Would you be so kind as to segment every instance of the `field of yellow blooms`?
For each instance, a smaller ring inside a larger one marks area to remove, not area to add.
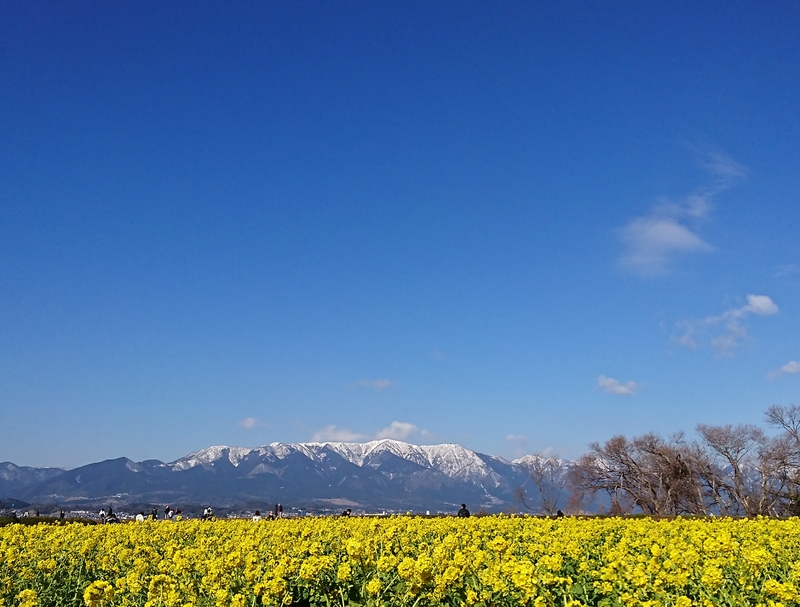
[[[145,606],[362,605],[577,606],[581,605],[618,606],[763,605],[767,607],[800,604],[800,520],[752,520],[546,519],[501,516],[464,519],[448,518],[313,518],[254,523],[249,521],[159,521],[112,525],[10,525],[0,529],[0,606],[90,607]]]

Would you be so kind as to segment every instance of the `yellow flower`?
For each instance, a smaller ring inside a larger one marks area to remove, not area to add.
[[[105,607],[113,601],[115,592],[113,586],[107,581],[98,580],[91,583],[85,590],[83,596],[86,607]]]
[[[705,567],[701,576],[701,583],[712,588],[718,588],[722,583],[724,579],[722,570],[718,567],[710,565]]]
[[[350,580],[352,573],[352,569],[349,563],[345,563],[340,564],[337,570],[337,579],[342,582],[346,582]]]
[[[353,558],[358,559],[361,555],[363,548],[361,542],[354,538],[350,538],[346,543],[346,550],[349,556]]]
[[[375,595],[381,593],[382,585],[381,580],[377,578],[372,578],[366,585],[366,589],[369,594]]]
[[[15,596],[19,602],[19,607],[38,607],[39,603],[38,596],[34,590],[30,589],[25,589]]]
[[[769,579],[764,582],[764,591],[768,594],[776,597],[783,601],[796,601],[798,597],[797,589],[791,582],[781,583],[775,580]]]

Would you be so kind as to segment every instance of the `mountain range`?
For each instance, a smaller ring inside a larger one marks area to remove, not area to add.
[[[121,506],[136,504],[176,504],[210,505],[230,508],[277,503],[318,511],[336,511],[346,507],[368,511],[451,511],[466,502],[474,509],[497,511],[518,504],[514,494],[518,488],[532,485],[529,469],[538,456],[527,456],[513,461],[476,452],[456,444],[414,445],[394,440],[385,439],[364,443],[323,442],[285,444],[276,443],[254,448],[214,446],[197,451],[170,463],[153,460],[135,462],[124,457],[90,464],[73,469],[20,467],[8,462],[0,463],[0,497],[11,497],[31,503],[58,505],[62,507],[93,507],[100,503]]]

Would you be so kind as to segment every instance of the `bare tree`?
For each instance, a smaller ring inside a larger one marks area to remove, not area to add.
[[[563,497],[566,490],[567,480],[567,466],[565,462],[557,457],[547,457],[537,454],[529,458],[523,465],[539,496],[544,514],[553,515],[557,512],[559,504]],[[524,486],[520,486],[515,491],[515,498],[524,506],[530,510],[535,510],[528,503],[527,492]]]
[[[715,474],[714,493],[710,497],[719,508],[721,514],[743,514],[748,516],[776,514],[782,509],[781,501],[785,484],[783,477],[786,457],[786,441],[782,438],[770,439],[760,428],[749,424],[714,426],[699,424],[697,430],[714,466],[710,474]]]
[[[776,463],[774,473],[780,483],[773,486],[773,491],[780,493],[780,503],[783,507],[782,514],[796,515],[800,514],[800,407],[793,405],[787,407],[773,405],[766,412],[766,420],[769,425],[781,431],[780,435],[773,441],[771,457]]]
[[[687,441],[681,433],[665,439],[652,432],[632,439],[616,435],[604,443],[591,443],[588,452],[570,466],[567,476],[572,507],[598,495],[606,495],[611,513],[642,512],[655,515],[702,514],[717,513],[723,515],[800,515],[800,405],[786,407],[775,405],[766,411],[766,421],[780,433],[770,437],[759,427],[748,424],[716,426],[701,424],[696,427],[699,440]],[[550,473],[543,460],[531,466],[531,478],[541,494],[544,510],[552,512],[557,502],[548,499],[547,487]],[[522,487],[518,497],[524,504],[526,496]]]
[[[695,450],[683,440],[683,436],[679,434],[667,440],[651,433],[630,440],[623,436],[615,436],[604,444],[592,443],[588,454],[581,457],[572,468],[569,476],[570,482],[577,494],[592,497],[601,491],[609,497],[611,511],[617,513],[631,512],[637,509],[649,514],[663,515],[704,512],[705,508],[701,493],[697,487],[698,474]]]

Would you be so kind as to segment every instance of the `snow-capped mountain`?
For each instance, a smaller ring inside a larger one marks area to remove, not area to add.
[[[314,462],[321,463],[332,453],[359,467],[379,468],[388,454],[421,467],[433,469],[451,478],[476,481],[482,480],[493,473],[484,458],[507,464],[506,460],[490,456],[484,456],[456,444],[429,445],[419,446],[391,439],[384,439],[363,443],[323,442],[301,443],[292,444],[276,443],[252,449],[237,447],[213,446],[190,454],[170,464],[174,471],[187,470],[195,466],[210,465],[223,458],[236,467],[249,456],[264,458],[272,461],[283,460],[296,453],[300,453]]]
[[[169,463],[152,460],[141,462],[120,458],[30,479],[30,483],[7,485],[0,483],[0,498],[13,488],[15,497],[42,503],[56,503],[105,500],[114,503],[169,503],[213,504],[224,506],[277,502],[305,507],[337,509],[343,505],[373,509],[449,510],[466,501],[474,507],[496,510],[514,503],[514,490],[531,482],[528,472],[532,460],[524,458],[514,461],[475,452],[457,444],[415,445],[395,440],[385,439],[364,443],[320,442],[300,443],[274,443],[254,448],[219,446],[208,447]],[[14,465],[0,464],[0,482],[3,467]]]

